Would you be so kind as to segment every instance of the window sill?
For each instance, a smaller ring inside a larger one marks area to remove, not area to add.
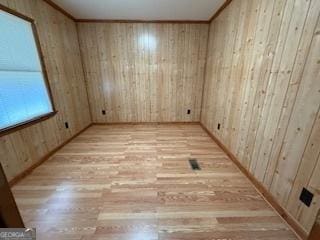
[[[0,130],[0,137],[10,134],[14,132],[31,126],[35,124],[39,123],[48,119],[56,115],[57,113],[57,111],[53,111],[55,112],[51,112],[29,120],[12,126],[5,128]]]

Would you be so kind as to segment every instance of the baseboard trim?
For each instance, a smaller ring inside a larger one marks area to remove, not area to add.
[[[314,225],[310,233],[308,240],[318,240],[320,235],[320,210],[319,210],[316,221],[314,224]]]
[[[227,155],[235,164],[239,169],[251,182],[256,189],[261,195],[288,225],[295,233],[298,237],[304,240],[308,240],[308,234],[286,210],[280,205],[277,201],[261,183],[246,169],[245,169],[235,155],[216,137],[200,122],[201,127],[202,127],[213,140],[215,142],[216,142]]]
[[[109,122],[103,123],[95,122],[91,124],[94,125],[151,125],[168,124],[180,124],[193,125],[200,124],[200,122],[198,121],[190,122]]]
[[[35,169],[47,160],[54,154],[63,147],[86,130],[93,125],[92,124],[91,122],[90,124],[70,138],[49,152],[45,155],[38,161],[22,172],[15,177],[11,180],[9,182],[10,187],[12,187],[28,175]]]

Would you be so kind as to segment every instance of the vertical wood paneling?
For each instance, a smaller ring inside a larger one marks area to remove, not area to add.
[[[241,162],[271,193],[288,212],[299,222],[306,232],[310,231],[320,206],[320,37],[320,0],[234,0],[209,26],[205,24],[107,23],[78,23],[81,50],[81,57],[78,42],[78,35],[75,23],[40,0],[0,0],[0,3],[35,19],[53,96],[58,113],[55,117],[0,138],[1,162],[9,179],[13,178],[36,162],[53,149],[82,129],[90,123],[89,104],[93,122],[180,122],[199,121],[201,113],[201,122],[221,140],[238,157]],[[303,186],[315,194],[312,205],[308,208],[298,200]],[[64,127],[65,121],[69,122],[69,130]],[[104,109],[107,115],[101,114]],[[218,123],[222,127],[217,130]],[[189,108],[192,114],[187,114]],[[83,75],[84,69],[86,82]],[[203,88],[204,73],[205,83]]]
[[[80,36],[80,42],[89,94],[89,99],[92,112],[93,122],[180,122],[199,121],[201,104],[208,30],[208,24],[164,24],[142,23],[79,23],[78,28]],[[187,114],[187,109],[191,109],[191,115]],[[106,110],[106,115],[102,115],[102,110]]]
[[[231,3],[211,24],[210,28],[205,86],[204,91],[201,121],[216,136],[236,155],[241,162],[271,193],[286,210],[299,222],[306,232],[310,231],[320,206],[319,162],[320,136],[319,120],[320,94],[319,16],[320,10],[320,1],[314,0],[301,1],[297,0],[263,0],[255,1],[239,0]],[[298,200],[303,187],[308,188],[315,196],[311,208],[306,207]],[[219,122],[222,129],[216,129]]]
[[[44,56],[44,60],[48,74],[48,78],[52,92],[54,102],[58,112],[56,116],[40,123],[31,126],[0,138],[0,152],[2,164],[8,179],[10,180],[38,161],[49,152],[74,135],[85,127],[91,122],[82,66],[81,61],[76,26],[74,22],[41,0],[0,0],[0,3],[21,13],[34,19],[40,39],[41,48]],[[65,129],[64,122],[69,122],[69,129]]]

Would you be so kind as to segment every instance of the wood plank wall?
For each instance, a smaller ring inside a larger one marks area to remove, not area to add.
[[[320,0],[235,0],[211,23],[210,28],[208,54],[201,121],[214,135],[218,137],[241,162],[271,193],[288,212],[296,219],[306,232],[310,231],[320,207],[320,111],[320,22],[319,18],[320,6]],[[299,201],[299,195],[304,186],[315,195],[312,204],[309,208]],[[216,129],[220,122],[220,130]]]
[[[91,122],[82,66],[81,61],[76,26],[73,20],[68,18],[41,0],[0,0],[0,3],[25,15],[34,19],[39,34],[40,42],[48,74],[49,82],[52,90],[54,102],[58,112],[56,116],[45,121],[7,135],[0,137],[0,159],[8,179],[12,179],[41,159],[45,155],[84,128]],[[69,122],[69,129],[65,129],[65,122]]]
[[[201,105],[208,31],[208,24],[132,23],[78,23],[81,50],[83,59],[93,121],[98,123],[111,122],[182,122],[199,121]],[[101,114],[103,110],[107,111],[105,115]],[[187,114],[189,108],[191,113]]]

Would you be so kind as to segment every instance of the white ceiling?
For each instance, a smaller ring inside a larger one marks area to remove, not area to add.
[[[91,19],[132,20],[209,20],[214,13],[222,6],[225,0],[51,0],[55,3],[75,17],[77,19]]]

